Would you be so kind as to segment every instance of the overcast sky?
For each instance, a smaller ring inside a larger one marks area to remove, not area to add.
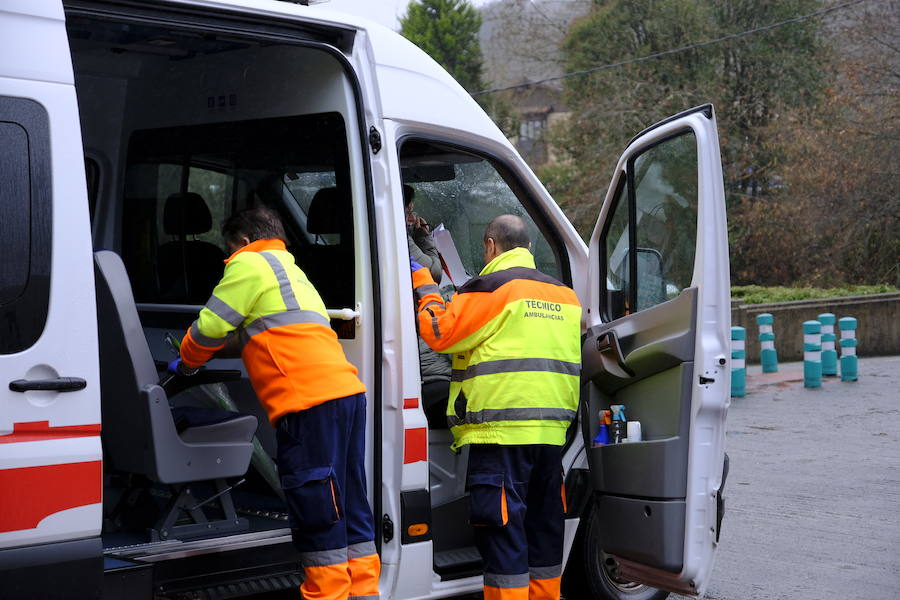
[[[340,11],[362,16],[380,23],[395,30],[399,30],[399,19],[406,11],[409,0],[330,0],[321,4],[314,5],[333,10]],[[472,0],[475,6],[480,7],[492,0]]]

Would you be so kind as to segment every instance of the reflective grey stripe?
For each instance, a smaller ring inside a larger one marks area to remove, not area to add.
[[[348,545],[348,555],[350,559],[370,556],[376,554],[376,549],[374,541],[370,541]]]
[[[437,318],[431,310],[426,307],[425,310],[431,315],[432,319],[431,318],[432,323],[433,333],[436,339],[441,339],[441,334],[439,329],[438,322]]]
[[[276,256],[266,252],[259,253],[264,257],[274,272],[279,285],[280,292],[283,300],[288,311],[299,309],[299,305],[296,297],[293,291],[289,277],[284,267]]]
[[[246,317],[242,314],[235,310],[225,302],[216,296],[211,296],[205,307],[217,316],[226,322],[235,327],[241,324]]]
[[[351,595],[352,596],[348,596],[348,600],[380,600],[380,595],[353,596]]]
[[[416,299],[419,300],[425,296],[429,294],[440,294],[439,287],[435,284],[429,284],[418,287],[414,290],[416,295]]]
[[[503,373],[533,371],[558,373],[575,376],[580,375],[581,365],[577,363],[553,359],[541,358],[523,358],[519,359],[506,359],[487,361],[472,365],[463,371],[458,369],[452,371],[451,380],[457,382],[473,378],[477,376]]]
[[[463,419],[453,415],[447,417],[451,427],[466,424],[480,424],[499,421],[527,421],[531,420],[572,421],[576,415],[576,410],[557,408],[530,408],[485,409],[475,412],[467,412]]]
[[[245,334],[248,338],[270,329],[282,326],[304,323],[313,323],[326,326],[330,326],[330,321],[315,311],[303,310],[293,310],[286,312],[276,313],[259,317],[245,327],[244,330]]]
[[[214,338],[207,336],[200,332],[198,323],[195,319],[190,328],[191,339],[199,346],[209,348],[217,348],[226,342],[227,337],[218,338]]]
[[[525,588],[529,587],[529,574],[525,573],[512,575],[504,574],[484,573],[484,585],[499,588]]]
[[[562,576],[562,564],[558,565],[551,566],[533,567],[528,568],[530,572],[529,574],[531,579],[550,579]]]
[[[320,551],[306,552],[300,553],[300,565],[306,567],[327,566],[339,564],[347,562],[348,558],[348,549],[345,547],[337,549]]]

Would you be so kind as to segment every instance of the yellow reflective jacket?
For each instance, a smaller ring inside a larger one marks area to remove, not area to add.
[[[318,293],[279,239],[256,240],[227,258],[224,274],[206,305],[185,336],[181,348],[181,358],[187,366],[196,367],[210,359],[216,350],[221,349],[230,335],[240,335],[242,358],[255,391],[273,425],[284,413],[302,410],[330,400],[365,392],[365,386],[357,377],[357,369],[347,361],[336,335],[331,328],[326,309]]]
[[[536,270],[533,258],[527,249],[517,248],[499,255],[486,266],[480,275],[469,280],[450,301],[445,303],[427,269],[419,269],[413,273],[420,333],[429,346],[438,351],[453,354],[453,369],[447,415],[454,437],[454,449],[466,444],[564,444],[566,428],[576,415],[581,363],[580,329],[582,310],[573,290]]]

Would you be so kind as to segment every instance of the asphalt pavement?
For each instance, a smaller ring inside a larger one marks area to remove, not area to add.
[[[726,490],[726,512],[716,564],[705,598],[712,600],[831,600],[900,598],[900,357],[860,358],[858,382],[842,382],[837,378],[826,378],[820,389],[804,389],[801,363],[782,364],[777,374],[761,374],[759,366],[749,366],[746,397],[733,399],[729,410],[726,446],[731,461]]]

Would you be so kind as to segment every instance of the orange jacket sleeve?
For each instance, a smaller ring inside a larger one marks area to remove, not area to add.
[[[424,341],[434,350],[446,353],[463,352],[477,346],[486,336],[484,325],[502,309],[502,304],[499,308],[489,292],[475,292],[454,295],[451,301],[445,302],[427,268],[423,268],[413,272],[413,285],[417,308],[417,316],[420,334]]]

